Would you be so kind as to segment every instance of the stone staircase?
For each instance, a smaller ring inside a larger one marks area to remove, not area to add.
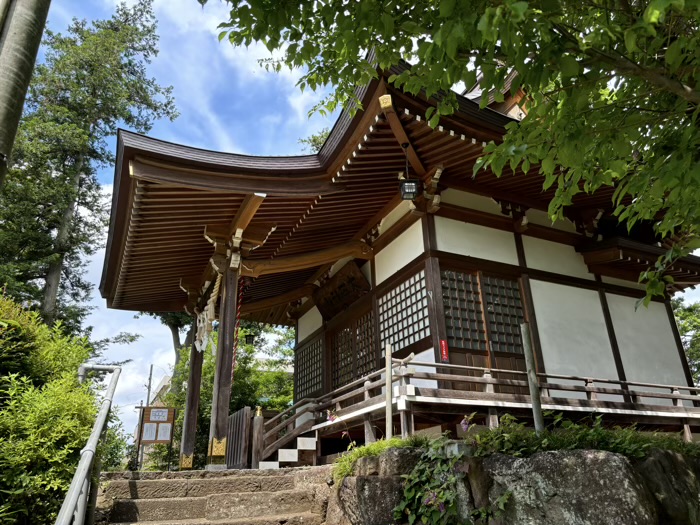
[[[303,525],[320,525],[324,523],[330,490],[328,482],[332,474],[329,467],[309,467],[275,470],[204,471],[174,472],[133,472],[107,473],[102,476],[95,522],[102,524],[187,525]]]

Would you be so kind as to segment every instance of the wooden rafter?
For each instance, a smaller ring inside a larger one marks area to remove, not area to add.
[[[318,287],[314,285],[305,285],[299,288],[283,294],[249,303],[242,304],[241,311],[242,314],[247,314],[267,310],[282,305],[287,305],[293,302],[312,295],[312,294]]]
[[[400,145],[408,144],[406,151],[409,162],[416,173],[420,178],[424,177],[427,171],[410,140],[394,108],[391,95],[387,94],[379,98],[381,107],[393,133]]]
[[[243,260],[241,264],[241,275],[245,276],[256,277],[267,274],[283,273],[310,268],[334,262],[348,256],[366,260],[372,258],[373,252],[370,246],[361,241],[353,241],[348,243],[317,251],[296,255],[264,260]]]

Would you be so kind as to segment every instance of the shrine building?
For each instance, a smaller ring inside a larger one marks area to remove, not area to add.
[[[667,250],[657,240],[650,225],[641,224],[629,232],[612,216],[614,187],[577,195],[565,211],[566,219],[553,223],[546,212],[556,187],[544,191],[538,165],[525,172],[505,169],[501,178],[486,170],[473,177],[473,166],[488,141],[500,141],[508,124],[521,115],[522,92],[481,110],[476,92],[458,96],[458,110],[431,129],[424,116],[438,99],[407,95],[386,82],[395,69],[382,75],[359,92],[363,110],[342,113],[318,154],[283,157],[256,157],[196,149],[124,131],[119,132],[110,227],[100,290],[110,309],[156,312],[189,311],[196,319],[196,340],[191,351],[186,413],[181,446],[181,468],[192,468],[203,346],[215,318],[220,321],[208,462],[233,466],[273,467],[327,461],[347,447],[346,430],[359,444],[393,434],[449,430],[458,435],[463,414],[476,412],[475,421],[495,426],[499,414],[510,412],[527,421],[531,416],[525,354],[531,346],[544,408],[575,417],[598,414],[611,423],[636,423],[642,428],[683,431],[687,440],[699,429],[700,409],[668,297],[656,297],[647,308],[635,306],[645,292],[637,278]],[[269,416],[253,438],[253,413],[228,414],[237,311],[247,320],[295,327],[294,405],[283,414]],[[700,257],[685,257],[669,267],[676,291],[700,282]],[[387,416],[386,347],[397,361],[392,366],[391,416]],[[524,346],[520,324],[527,323],[532,335]]]

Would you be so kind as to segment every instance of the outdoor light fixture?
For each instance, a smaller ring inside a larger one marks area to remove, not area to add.
[[[251,334],[246,334],[245,337],[245,343],[248,345],[254,345],[255,340],[255,336]]]
[[[414,200],[419,194],[421,190],[420,187],[420,180],[416,179],[410,179],[409,172],[409,166],[407,152],[409,145],[408,143],[404,143],[400,146],[403,148],[405,157],[405,170],[403,173],[399,173],[400,185],[400,191],[402,200]]]

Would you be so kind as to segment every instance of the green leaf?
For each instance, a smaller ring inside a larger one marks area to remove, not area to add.
[[[625,47],[630,53],[635,52],[639,52],[640,50],[637,45],[637,35],[636,31],[632,28],[625,30],[624,35]]]
[[[574,57],[570,55],[563,55],[560,60],[560,68],[561,72],[564,77],[573,77],[578,75],[580,70],[580,66]]]
[[[440,18],[447,18],[452,16],[455,6],[456,0],[440,0]]]
[[[519,22],[525,18],[525,14],[528,8],[528,2],[524,1],[520,1],[512,4],[510,7],[515,19]]]
[[[667,49],[665,55],[665,60],[669,65],[673,67],[677,67],[682,61],[683,41],[680,39],[676,39]]]

